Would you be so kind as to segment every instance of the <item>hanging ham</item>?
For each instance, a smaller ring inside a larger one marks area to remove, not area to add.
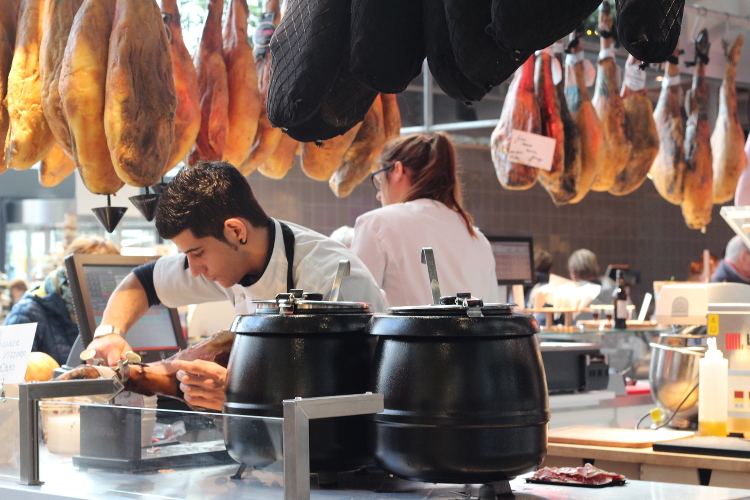
[[[8,83],[8,77],[12,63],[16,34],[16,26],[18,19],[20,0],[7,0],[3,9],[0,9],[0,151],[4,151],[5,140],[7,135],[9,119],[7,109],[4,100],[6,95]],[[5,161],[0,161],[0,173],[3,173],[7,168]]]
[[[115,10],[116,0],[84,0],[74,21],[62,62],[59,89],[63,109],[70,131],[72,154],[86,189],[95,194],[114,194],[125,184],[116,174],[107,143],[104,125],[104,114],[109,41]]]
[[[275,151],[281,138],[282,133],[281,129],[273,127],[268,119],[267,108],[267,102],[269,86],[271,58],[269,48],[270,40],[277,24],[281,18],[279,0],[263,0],[263,20],[256,29],[254,52],[260,99],[260,113],[258,125],[253,145],[247,158],[240,167],[240,171],[245,175],[247,175],[264,163],[267,158]]]
[[[599,11],[600,52],[596,82],[595,93],[592,102],[599,118],[603,124],[605,141],[605,150],[604,157],[599,167],[591,189],[595,191],[607,191],[614,185],[616,177],[625,167],[630,157],[632,146],[626,134],[627,121],[625,107],[619,92],[617,80],[617,70],[614,53],[612,28],[613,24],[610,4],[605,1]]]
[[[708,61],[708,54],[710,45],[708,39],[708,31],[704,29],[698,36],[696,43],[696,57],[692,88],[686,97],[686,110],[688,114],[685,138],[685,153],[686,167],[684,177],[684,196],[682,204],[682,212],[687,226],[692,229],[702,229],[711,221],[711,214],[713,205],[712,168],[712,156],[708,115],[708,87],[705,77],[705,68]]]
[[[681,91],[678,60],[679,48],[676,49],[666,66],[662,87],[653,116],[657,129],[659,140],[659,149],[650,170],[651,177],[655,187],[661,196],[672,204],[679,205],[683,200],[685,161],[684,143],[685,139],[685,124],[683,119],[680,100],[681,96]]]
[[[173,142],[176,96],[169,43],[159,7],[154,0],[118,0],[110,39],[105,100],[105,132],[115,170],[120,178],[130,186],[147,187],[157,183],[165,170]],[[144,32],[149,33],[148,37],[142,36]]]
[[[42,108],[48,124],[57,142],[72,158],[72,150],[69,127],[63,111],[59,90],[62,61],[75,15],[82,4],[82,0],[47,0],[44,15],[43,33],[40,54],[40,74],[42,86]]]
[[[228,79],[228,123],[227,142],[224,157],[226,161],[240,167],[248,155],[253,144],[258,126],[261,104],[253,51],[248,39],[247,30],[249,12],[246,0],[231,0],[227,21],[224,27],[224,55]]]
[[[551,170],[540,170],[538,175],[539,181],[551,196],[555,204],[560,205],[566,204],[576,196],[576,192],[581,172],[580,149],[580,138],[576,129],[571,127],[572,123],[569,113],[566,115],[568,128],[563,118],[562,111],[557,89],[553,81],[552,70],[552,62],[555,58],[550,47],[537,53],[535,69],[535,88],[541,115],[543,135],[555,139],[555,147]],[[573,137],[566,137],[567,132]]]
[[[27,169],[44,158],[56,142],[44,115],[41,99],[42,88],[40,76],[40,49],[42,34],[44,0],[23,0],[20,8],[13,60],[8,78],[8,86],[5,101],[9,116],[9,124],[5,144],[5,162],[7,167],[19,170]]]
[[[542,126],[539,106],[536,99],[534,84],[535,57],[531,56],[516,73],[506,95],[499,121],[491,136],[491,155],[497,176],[502,186],[507,189],[518,190],[528,189],[533,186],[537,179],[538,169],[510,161],[508,157],[512,135],[514,129],[536,134],[541,134]]]
[[[170,49],[173,65],[174,84],[177,97],[177,106],[175,111],[174,130],[174,139],[167,164],[165,168],[165,173],[175,167],[180,161],[184,161],[195,143],[201,123],[200,99],[197,74],[191,57],[184,43],[181,25],[181,19],[176,0],[162,0],[162,11],[169,35]]]
[[[76,165],[67,153],[63,149],[61,145],[57,142],[47,155],[41,162],[39,170],[39,181],[42,186],[47,187],[53,187],[57,185],[76,169]]]
[[[610,194],[621,196],[629,194],[639,188],[644,182],[658,152],[659,140],[653,116],[653,107],[645,89],[646,77],[646,72],[639,69],[640,62],[631,55],[627,60],[624,80],[621,95],[626,112],[627,122],[626,134],[632,145],[630,156],[623,170],[616,176],[614,184],[609,190]]]
[[[360,123],[345,133],[317,144],[312,142],[302,143],[301,162],[301,167],[304,173],[309,177],[315,180],[327,182],[335,171],[341,166],[344,156],[353,142],[362,124]]]
[[[200,130],[195,143],[187,159],[187,163],[192,166],[199,161],[218,161],[223,160],[227,142],[228,122],[228,108],[229,102],[227,73],[222,44],[222,15],[224,0],[209,0],[208,13],[204,26],[200,44],[194,55],[194,64],[197,72],[200,98],[201,118]]]
[[[605,150],[603,126],[597,115],[590,98],[585,79],[583,50],[574,33],[572,39],[571,53],[566,57],[565,72],[565,98],[573,120],[580,134],[581,148],[581,173],[577,189],[577,194],[569,203],[578,203],[588,194],[604,155]]]
[[[263,175],[270,178],[277,179],[282,179],[294,165],[295,161],[295,157],[300,146],[299,142],[292,138],[287,134],[283,134],[273,154],[267,158],[263,165],[258,167],[258,171]]]
[[[737,68],[741,55],[741,51],[744,40],[743,35],[738,35],[730,49],[726,41],[723,42],[726,64],[724,78],[720,88],[718,117],[710,140],[713,163],[713,203],[720,204],[732,200],[740,175],[746,166],[747,161],[743,149],[744,135],[737,108],[737,93],[736,84]]]
[[[376,164],[385,143],[385,131],[382,100],[379,95],[364,119],[355,139],[345,155],[340,167],[334,172],[329,181],[329,186],[336,196],[340,198],[348,196],[356,186],[366,179],[372,169]]]
[[[746,167],[741,174],[735,193],[735,206],[745,206],[750,205],[750,169]],[[749,135],[745,147],[745,155],[748,163],[750,166],[750,137]]]

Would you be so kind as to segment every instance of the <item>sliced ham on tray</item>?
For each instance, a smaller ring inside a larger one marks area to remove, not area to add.
[[[529,479],[533,481],[540,481],[570,484],[597,485],[602,485],[612,483],[621,483],[627,478],[623,475],[605,471],[588,463],[581,467],[547,467],[537,470]]]

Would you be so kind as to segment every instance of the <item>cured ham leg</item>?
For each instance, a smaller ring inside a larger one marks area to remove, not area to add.
[[[283,134],[273,154],[267,158],[266,162],[258,167],[258,172],[267,177],[275,179],[280,179],[284,177],[290,169],[294,166],[296,154],[301,144],[286,134]]]
[[[563,117],[562,108],[557,89],[553,81],[552,66],[553,55],[551,49],[538,52],[535,69],[535,84],[537,99],[539,105],[544,135],[556,140],[555,149],[551,171],[540,170],[538,175],[539,181],[551,196],[555,204],[560,205],[565,204],[575,197],[581,171],[580,152],[580,138],[577,134],[577,130],[571,127],[573,119],[567,114],[568,124],[567,131]],[[568,138],[567,133],[575,136]]]
[[[496,173],[501,185],[507,189],[516,190],[528,189],[533,186],[537,179],[538,169],[510,161],[508,157],[512,135],[514,129],[541,135],[542,129],[541,117],[538,103],[536,99],[534,84],[534,75],[535,59],[532,55],[516,72],[507,94],[498,124],[491,135],[491,154]]]
[[[645,83],[646,73],[638,69],[640,62],[632,56],[628,56],[621,97],[625,108],[628,125],[626,129],[626,134],[632,145],[630,156],[624,169],[616,176],[614,184],[609,190],[610,194],[621,196],[629,194],[639,188],[644,182],[658,152],[659,140],[653,116],[653,108],[646,92]]]
[[[681,204],[683,199],[685,162],[684,150],[685,132],[685,125],[682,115],[680,99],[679,72],[678,61],[679,47],[667,63],[660,95],[653,116],[659,138],[659,149],[650,170],[651,177],[655,187],[661,196],[666,200],[675,205]]]
[[[84,0],[74,21],[62,63],[59,89],[64,113],[70,129],[73,158],[78,167],[81,178],[87,189],[94,194],[114,194],[125,184],[115,172],[107,142],[104,126],[104,117],[109,40],[112,29],[116,0]]]
[[[52,187],[57,185],[77,168],[73,161],[63,149],[61,145],[57,143],[42,161],[39,170],[39,181],[42,186],[47,187]]]
[[[713,164],[713,202],[718,204],[732,200],[740,175],[748,163],[743,149],[744,135],[737,108],[737,93],[736,84],[737,68],[741,55],[741,50],[745,38],[739,34],[731,47],[724,41],[724,52],[727,60],[724,77],[720,90],[718,117],[710,140]]]
[[[253,50],[248,40],[247,30],[249,10],[246,0],[230,0],[228,18],[224,28],[224,55],[228,79],[228,124],[227,141],[224,159],[235,166],[240,166],[248,156],[256,135],[261,107]]]
[[[173,168],[181,161],[185,159],[195,143],[201,124],[200,99],[197,73],[183,39],[180,13],[177,6],[177,0],[162,0],[162,11],[169,34],[170,48],[173,66],[174,84],[177,97],[177,106],[175,111],[174,132],[174,139],[167,164],[165,168],[165,173]]]
[[[630,157],[632,145],[626,134],[627,121],[625,107],[619,92],[617,81],[617,71],[613,47],[612,27],[613,23],[610,4],[606,0],[600,8],[598,29],[601,35],[600,42],[601,49],[599,58],[595,93],[592,101],[597,114],[603,125],[605,142],[605,153],[591,188],[595,191],[608,191],[614,184],[616,178],[625,167]]]
[[[228,123],[228,108],[229,102],[227,73],[222,44],[222,26],[221,22],[224,0],[209,0],[208,13],[205,23],[200,44],[195,53],[194,60],[198,78],[201,114],[201,122],[200,129],[196,142],[188,156],[187,163],[192,166],[199,161],[218,161],[223,159],[227,141]]]
[[[565,98],[573,120],[580,134],[581,148],[581,172],[576,195],[569,203],[578,203],[588,194],[604,155],[605,151],[603,126],[597,115],[590,98],[585,80],[583,50],[580,43],[575,43],[576,35],[572,34],[572,41],[571,54],[566,57],[565,72]]]
[[[704,29],[700,33],[696,42],[696,60],[692,88],[686,97],[686,110],[688,114],[685,138],[685,150],[686,168],[684,176],[684,196],[682,206],[682,212],[687,226],[692,229],[700,229],[706,226],[711,220],[711,213],[713,205],[712,170],[712,156],[708,115],[708,87],[705,77],[705,68],[708,61],[708,54],[710,45],[708,39],[708,31]]]
[[[161,395],[181,399],[182,393],[179,389],[179,383],[176,378],[177,369],[172,368],[171,363],[178,360],[189,361],[201,360],[214,362],[224,367],[228,364],[229,356],[235,337],[235,332],[227,331],[221,331],[196,344],[178,352],[170,358],[153,363],[130,365],[130,377],[124,384],[124,390],[148,396]],[[95,379],[100,377],[99,372],[91,365],[82,365],[54,379],[61,380]]]
[[[9,117],[9,122],[5,145],[5,162],[7,167],[19,170],[28,169],[45,157],[55,143],[55,139],[44,115],[42,107],[42,88],[40,76],[40,48],[42,37],[44,0],[22,0],[19,13],[14,53],[9,75],[7,93],[5,99]]]
[[[9,120],[7,109],[4,101],[8,86],[8,77],[12,62],[14,50],[16,34],[16,26],[18,19],[20,0],[7,0],[0,12],[0,152],[4,150]],[[0,173],[3,173],[7,168],[5,161],[0,161]]]
[[[362,124],[361,122],[345,133],[336,137],[324,141],[319,145],[315,143],[302,143],[301,163],[301,167],[304,173],[309,177],[315,180],[327,182],[335,171],[341,166],[344,156],[354,140]]]
[[[750,170],[746,166],[741,175],[735,193],[735,206],[745,206],[750,205]],[[749,135],[745,147],[745,153],[748,164],[750,165],[750,137]]]

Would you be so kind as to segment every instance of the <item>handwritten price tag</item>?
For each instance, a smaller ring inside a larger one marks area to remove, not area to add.
[[[27,367],[35,333],[36,333],[37,323],[32,323],[28,324],[23,324],[7,326],[0,326],[0,381],[6,384],[16,384],[24,382]]]
[[[511,137],[508,156],[509,161],[549,171],[551,170],[556,140],[551,138],[514,129]]]

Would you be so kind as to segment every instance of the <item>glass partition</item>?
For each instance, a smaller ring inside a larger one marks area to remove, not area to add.
[[[17,482],[20,477],[20,445],[18,437],[19,422],[18,399],[18,385],[6,385],[0,387],[0,481],[8,481]],[[1,394],[4,389],[4,398]]]

